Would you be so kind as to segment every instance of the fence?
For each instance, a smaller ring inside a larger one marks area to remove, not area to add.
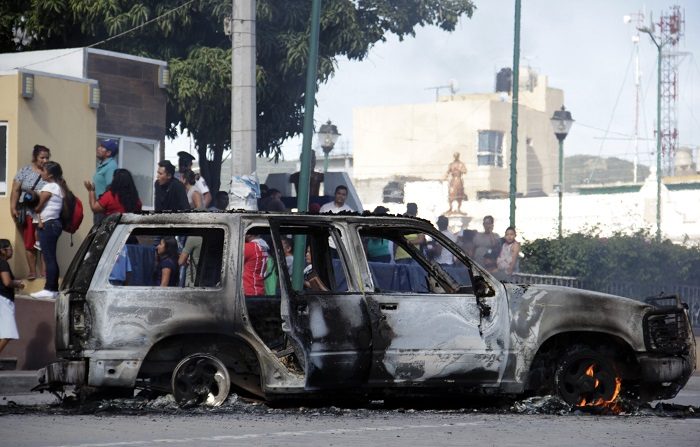
[[[631,282],[616,281],[607,283],[602,287],[589,288],[576,277],[571,277],[548,275],[540,275],[524,273],[515,273],[513,282],[536,284],[550,284],[598,291],[642,301],[646,298],[662,295],[678,295],[683,303],[687,303],[691,324],[696,328],[700,328],[700,286],[660,283],[652,286]]]

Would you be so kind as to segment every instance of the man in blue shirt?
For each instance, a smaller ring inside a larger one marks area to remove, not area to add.
[[[118,167],[116,159],[119,147],[119,141],[116,139],[104,139],[100,141],[96,151],[96,155],[98,162],[96,171],[93,177],[93,182],[95,186],[95,193],[97,199],[106,192],[107,188],[111,185],[114,172]],[[100,222],[105,215],[100,213],[93,216],[93,223],[96,224]]]
[[[116,159],[119,147],[119,142],[115,139],[103,139],[100,143],[96,150],[96,155],[98,162],[95,175],[93,177],[93,181],[95,185],[95,189],[96,197],[99,198],[106,191],[112,180],[114,172],[118,167]]]

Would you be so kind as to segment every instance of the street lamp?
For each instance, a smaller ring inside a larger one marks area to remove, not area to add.
[[[329,160],[329,155],[338,139],[341,134],[338,132],[337,128],[329,119],[326,123],[321,125],[318,131],[318,137],[325,156],[324,161],[324,175],[327,173]]]
[[[558,237],[562,238],[562,204],[564,184],[563,183],[563,143],[574,121],[572,118],[571,113],[562,105],[560,110],[555,111],[551,119],[552,126],[556,137],[559,143],[559,177],[558,194],[559,204],[558,227]]]
[[[657,137],[656,152],[657,159],[656,168],[657,194],[656,225],[657,223],[656,239],[659,243],[661,239],[661,206],[661,78],[662,56],[662,49],[665,43],[660,40],[657,41],[654,35],[653,24],[652,27],[638,27],[637,29],[641,32],[648,34],[658,51],[657,66],[657,128],[656,133]]]

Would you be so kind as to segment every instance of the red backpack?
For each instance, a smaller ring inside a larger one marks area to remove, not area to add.
[[[63,206],[61,212],[61,222],[63,227],[63,231],[73,234],[77,231],[81,224],[84,216],[82,201],[72,193],[69,192],[63,200]]]

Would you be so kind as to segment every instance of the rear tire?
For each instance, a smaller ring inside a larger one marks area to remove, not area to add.
[[[555,373],[554,380],[555,393],[569,404],[575,406],[590,405],[595,402],[613,400],[617,383],[616,378],[620,376],[613,355],[600,352],[587,346],[576,345],[566,350]]]
[[[228,370],[223,362],[212,355],[205,353],[196,353],[187,356],[178,363],[173,372],[171,382],[172,392],[176,402],[181,406],[203,405],[208,406],[220,406],[229,395],[231,382]]]

